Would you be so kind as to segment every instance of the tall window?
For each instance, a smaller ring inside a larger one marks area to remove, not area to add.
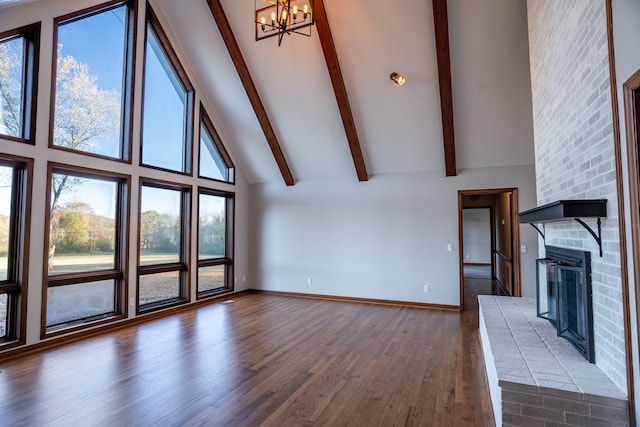
[[[55,19],[55,50],[54,101],[52,107],[51,146],[117,159],[130,160],[130,118],[133,59],[133,49],[135,25],[134,1],[119,1],[84,10],[80,12]]]
[[[32,161],[4,156],[0,161],[0,347],[24,342],[25,325],[21,321],[21,315],[26,309],[26,280],[28,267],[26,239],[30,213],[30,183],[32,175]]]
[[[39,51],[40,23],[1,33],[0,34],[0,135],[23,142],[34,143],[36,105],[37,77]]]
[[[191,157],[193,110],[193,88],[188,79],[158,22],[152,10],[148,6],[148,22],[146,32],[144,87],[143,106],[141,163],[146,166],[154,167],[185,174],[191,174]]]
[[[46,318],[47,333],[88,322],[124,315],[125,297],[126,243],[128,216],[128,195],[129,177],[60,165],[49,165],[48,242],[45,255],[47,261],[47,286],[44,298],[46,305]]]
[[[201,104],[200,113],[201,122],[200,129],[199,162],[198,173],[200,177],[226,182],[234,183],[234,173],[235,169],[232,161],[225,148],[212,123]]]
[[[188,244],[190,209],[190,188],[171,184],[147,180],[143,180],[140,191],[139,248],[138,309],[142,312],[188,301]]]
[[[198,231],[198,297],[203,297],[233,289],[232,277],[233,257],[233,194],[200,188],[199,192]]]

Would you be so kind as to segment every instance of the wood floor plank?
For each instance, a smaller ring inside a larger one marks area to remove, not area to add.
[[[218,303],[76,343],[0,363],[0,425],[94,425],[283,426],[296,425],[359,426],[492,426],[493,420],[478,335],[476,294],[488,285],[480,280],[464,292],[470,306],[462,313],[414,308],[295,298],[262,294],[247,294],[230,303]]]

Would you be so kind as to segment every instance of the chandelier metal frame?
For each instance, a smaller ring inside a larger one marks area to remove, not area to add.
[[[278,46],[280,46],[285,35],[296,34],[311,37],[311,26],[315,24],[314,4],[314,0],[255,0],[255,37],[256,41],[262,40],[273,37],[278,37]],[[260,7],[263,3],[268,3],[268,6]],[[308,29],[308,31],[300,31],[304,29]]]

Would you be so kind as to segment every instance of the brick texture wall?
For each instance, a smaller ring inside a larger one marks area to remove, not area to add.
[[[608,199],[606,219],[602,222],[603,257],[599,256],[597,244],[584,228],[573,221],[546,225],[546,244],[592,251],[592,269],[596,364],[626,393],[626,370],[622,297],[615,165],[609,75],[605,1],[551,0],[527,0],[528,12],[536,168],[537,198],[540,205],[563,199]],[[586,220],[588,224],[597,230],[595,220]]]

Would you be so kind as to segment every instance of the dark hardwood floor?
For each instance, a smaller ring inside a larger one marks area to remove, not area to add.
[[[325,425],[332,426],[490,426],[494,424],[478,339],[476,294],[489,293],[487,280],[472,279],[465,288],[465,311],[461,313],[414,308],[307,299],[260,294],[241,295],[233,302],[216,304],[0,364],[0,425],[13,426],[66,425],[89,426],[93,425],[160,426],[168,425],[261,426]]]

